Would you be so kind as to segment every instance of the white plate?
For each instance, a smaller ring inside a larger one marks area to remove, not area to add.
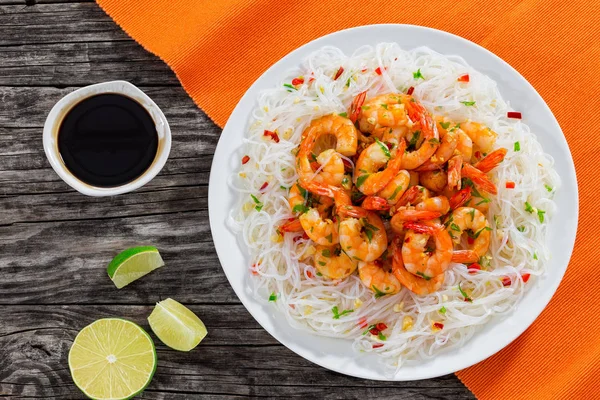
[[[537,135],[545,151],[554,157],[563,184],[555,199],[559,210],[549,226],[548,244],[554,251],[545,275],[535,281],[514,312],[502,319],[494,319],[475,335],[469,343],[460,349],[448,352],[414,366],[406,366],[392,379],[401,381],[431,378],[455,372],[479,362],[499,351],[519,336],[536,318],[546,306],[560,283],[568,264],[574,243],[577,225],[578,209],[577,186],[574,165],[567,143],[553,114],[535,89],[511,66],[487,50],[467,40],[442,31],[409,25],[371,25],[340,31],[315,40],[290,53],[267,70],[250,88],[241,99],[225,126],[214,156],[209,183],[209,212],[211,229],[216,249],[224,271],[234,291],[251,314],[272,336],[297,354],[321,366],[348,375],[375,380],[391,380],[384,372],[375,355],[358,354],[352,350],[351,341],[322,337],[294,329],[271,307],[260,304],[255,300],[246,282],[249,260],[245,259],[247,252],[239,247],[237,237],[224,225],[236,196],[226,183],[229,175],[239,168],[239,149],[259,92],[275,86],[285,75],[288,70],[298,66],[310,53],[326,45],[333,45],[350,54],[361,45],[373,45],[386,41],[394,41],[406,49],[427,46],[443,54],[462,56],[471,66],[495,80],[504,99],[524,114],[524,120]]]

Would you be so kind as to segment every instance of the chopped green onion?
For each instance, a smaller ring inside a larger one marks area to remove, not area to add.
[[[318,261],[318,264],[322,266],[325,266],[326,264],[326,262],[320,261]]]
[[[416,274],[424,279],[428,281],[429,280],[433,277],[431,277],[419,271],[418,270]]]
[[[443,129],[448,129],[450,125],[450,122],[440,122],[440,126],[441,125]]]
[[[322,252],[322,256],[327,257],[331,257],[330,249],[324,249]]]
[[[383,341],[387,340],[386,339],[386,337],[383,333],[379,332],[378,334],[378,338]]]
[[[537,212],[539,221],[541,222],[539,223],[543,223],[545,218],[544,217],[545,211],[541,210],[538,210]]]
[[[524,232],[525,228],[524,226],[520,226],[516,228],[518,229],[517,230],[520,232]]]
[[[393,200],[402,189],[402,186],[398,186],[394,191],[391,197],[389,197],[389,200]]]
[[[309,211],[309,208],[302,204],[298,204],[293,207],[292,212],[296,213],[297,212],[304,214],[305,213]]]
[[[439,311],[441,314],[445,314],[447,310],[445,307],[446,306],[442,306]]]
[[[472,106],[476,104],[476,102],[474,101],[460,101],[460,103],[464,104],[466,106]]]
[[[275,292],[274,293],[273,291],[269,297],[268,301],[273,302],[277,300],[277,294],[276,296]]]
[[[356,181],[356,186],[358,187],[362,186],[362,185],[369,176],[369,174],[365,174],[358,177]]]
[[[534,252],[533,256],[534,260],[538,260],[537,253]]]
[[[514,143],[514,150],[515,152],[520,151],[520,144],[518,141]]]
[[[459,283],[458,286],[459,290],[461,294],[465,299],[465,301],[470,302],[472,302],[472,300],[467,294],[461,287],[461,283]]]
[[[416,79],[424,79],[424,78],[420,70],[420,68],[415,72],[413,74],[413,78]]]
[[[433,145],[439,145],[440,143],[440,141],[436,138],[431,138],[433,139],[429,139],[429,143]]]
[[[344,113],[339,113],[338,115],[343,117],[347,117],[347,115],[348,117],[347,112],[342,112]]]
[[[548,192],[552,192],[553,190],[553,188],[546,184],[544,186]]]
[[[374,285],[372,285],[372,288],[375,293],[375,298],[378,298],[386,295],[386,293],[382,292]]]
[[[336,306],[332,307],[333,319],[339,319],[340,317],[353,312],[355,310],[350,309],[346,310],[343,310],[340,314],[338,307]]]
[[[533,208],[530,204],[531,203],[525,202],[525,211],[529,213],[533,213],[534,209]]]
[[[461,231],[460,227],[456,224],[455,223],[451,223],[450,226],[452,230],[460,232]]]
[[[382,108],[386,109],[387,111],[388,109],[388,105],[386,104],[380,104]]]
[[[289,90],[289,89],[298,90],[292,85],[290,84],[284,84],[283,86],[287,88],[288,88],[288,92],[289,91],[291,92],[291,90]]]

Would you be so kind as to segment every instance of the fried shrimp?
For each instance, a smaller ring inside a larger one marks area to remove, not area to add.
[[[341,247],[346,254],[355,260],[368,262],[373,261],[380,257],[386,249],[387,245],[387,237],[385,227],[380,217],[376,214],[372,212],[368,212],[365,218],[358,219],[354,218],[348,218],[341,221],[339,229]]]

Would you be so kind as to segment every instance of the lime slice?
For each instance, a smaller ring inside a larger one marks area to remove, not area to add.
[[[123,319],[113,318],[99,319],[82,329],[76,337],[70,350],[68,358],[69,368],[74,382],[85,395],[93,399],[127,399],[143,391],[150,382],[156,369],[157,359],[154,344],[149,335],[139,326],[132,322]]]
[[[138,279],[156,269],[163,266],[164,263],[156,247],[150,246],[140,246],[125,250],[117,255],[108,265],[107,270],[109,276],[117,288],[121,288]]]
[[[196,347],[207,334],[206,328],[203,322],[190,310],[175,300],[169,298],[158,303],[155,307],[148,319],[151,328],[156,335],[165,345],[176,350],[183,351],[189,351]]]

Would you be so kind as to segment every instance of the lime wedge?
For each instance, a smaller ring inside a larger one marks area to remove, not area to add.
[[[190,310],[175,300],[169,298],[158,303],[155,307],[148,319],[151,328],[156,335],[165,345],[176,350],[183,351],[189,351],[196,347],[207,334],[206,328],[203,322]]]
[[[117,288],[121,288],[138,279],[156,269],[163,266],[164,263],[158,251],[158,249],[152,246],[140,246],[125,250],[117,255],[108,265],[107,270],[109,276]]]
[[[68,363],[72,378],[77,387],[87,396],[93,399],[126,399],[134,396],[144,390],[153,377],[157,364],[157,359],[154,344],[149,335],[139,326],[132,322],[123,319],[113,318],[99,319],[82,329],[77,335],[69,352]]]

